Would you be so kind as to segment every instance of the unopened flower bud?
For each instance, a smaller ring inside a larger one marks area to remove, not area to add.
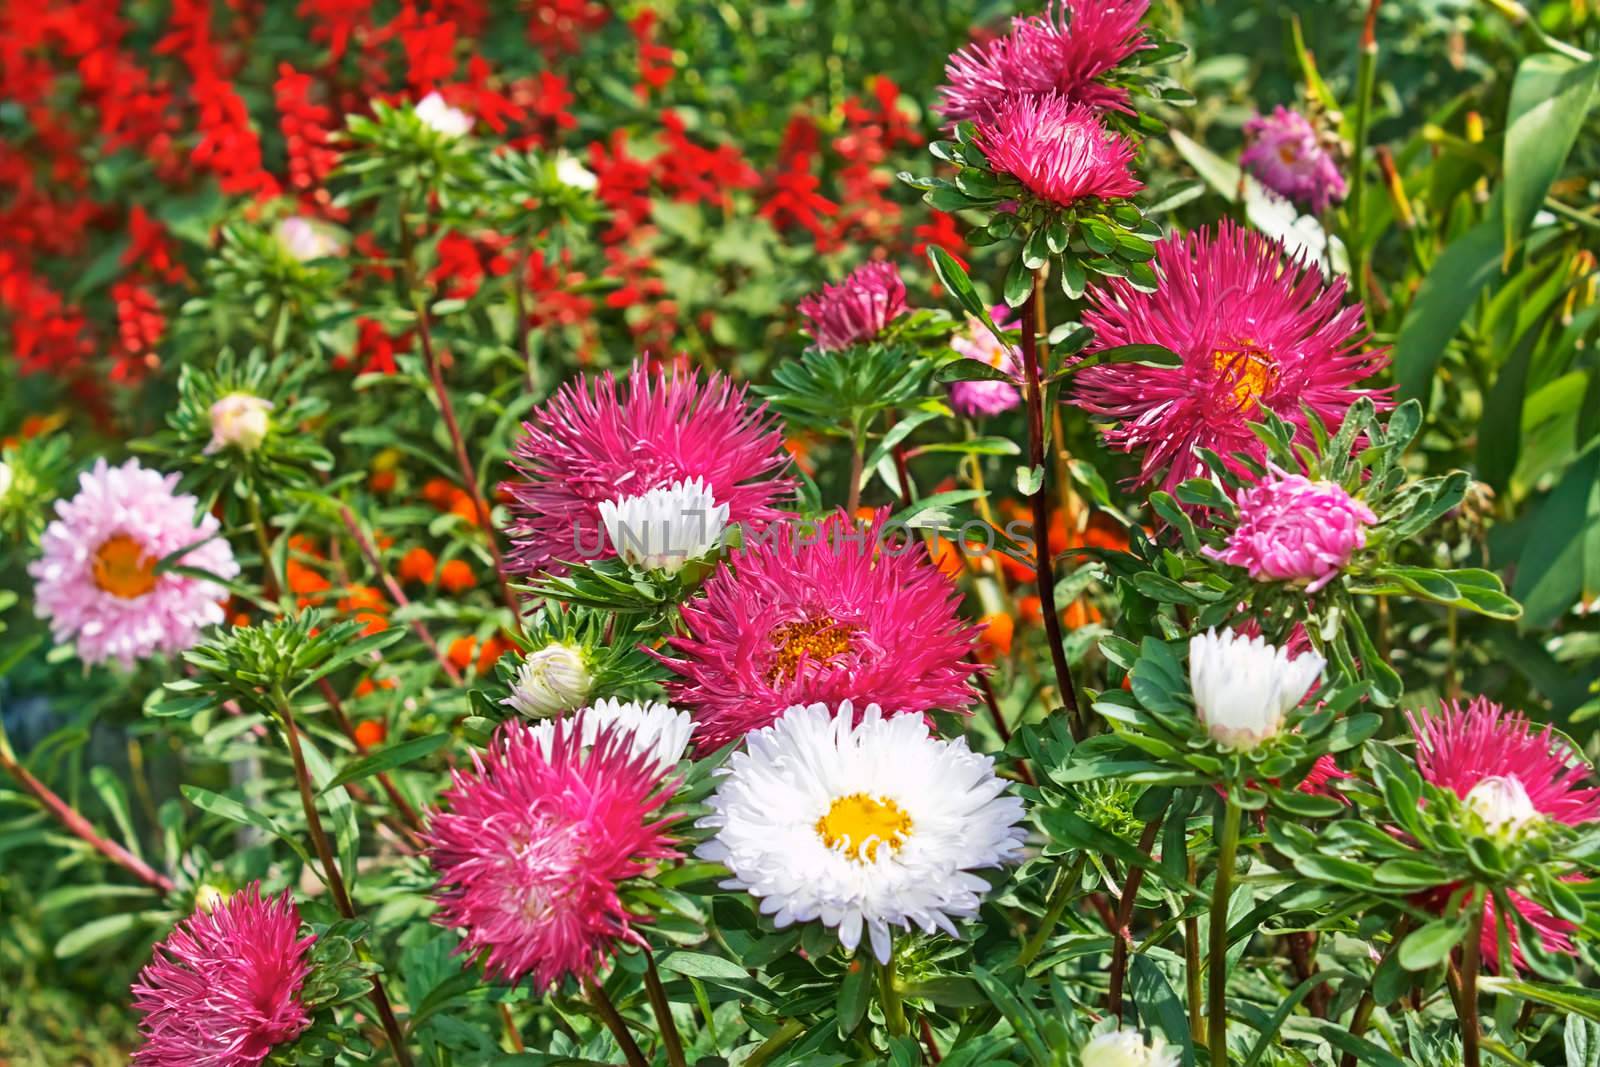
[[[501,702],[530,717],[547,718],[584,706],[588,701],[593,689],[593,679],[587,665],[585,653],[581,646],[562,642],[555,642],[528,655],[519,666],[510,696]]]
[[[473,119],[462,110],[449,106],[438,92],[432,92],[416,105],[415,113],[424,125],[448,138],[458,138],[469,132],[473,124]]]
[[[274,406],[270,401],[247,393],[237,392],[226,395],[215,402],[210,409],[212,439],[204,450],[207,455],[225,448],[234,447],[245,453],[252,453],[261,446],[270,428],[270,412]]]
[[[1325,661],[1313,652],[1291,658],[1287,650],[1267,644],[1262,637],[1247,638],[1230,630],[1219,636],[1214,630],[1190,639],[1190,679],[1197,712],[1212,739],[1223,748],[1249,752],[1279,734],[1289,711],[1298,706],[1320,677]]]
[[[1085,1045],[1080,1054],[1081,1067],[1177,1067],[1181,1059],[1177,1051],[1166,1047],[1165,1042],[1158,1035],[1149,1046],[1138,1032],[1130,1029],[1119,1029],[1097,1036]]]
[[[1464,799],[1465,807],[1479,818],[1489,832],[1496,835],[1513,834],[1539,818],[1540,814],[1522,783],[1515,775],[1493,775],[1485,777],[1472,787]]]
[[[564,185],[587,192],[593,192],[598,186],[597,176],[581,163],[577,157],[568,153],[562,153],[557,156],[556,169],[556,177]]]

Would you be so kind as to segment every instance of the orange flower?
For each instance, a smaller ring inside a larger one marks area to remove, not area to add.
[[[1014,634],[1014,621],[1009,615],[1002,613],[991,613],[983,616],[980,622],[983,628],[979,635],[979,658],[989,662],[1010,653]]]
[[[1020,598],[1017,603],[1019,615],[1024,622],[1033,625],[1039,625],[1042,621],[1042,607],[1040,598],[1036,595],[1028,595]]]
[[[1067,630],[1073,630],[1100,621],[1102,616],[1099,610],[1086,599],[1079,599],[1069,604],[1062,615],[1063,624]]]
[[[931,554],[932,560],[940,572],[953,580],[959,578],[965,570],[966,562],[962,554],[953,543],[942,537],[935,536]]]
[[[503,655],[514,647],[511,642],[498,635],[490,637],[480,645],[472,636],[464,636],[454,639],[448,647],[447,658],[459,670],[464,671],[476,661],[476,674],[486,674]]]
[[[478,674],[486,674],[503,655],[512,650],[512,643],[499,636],[494,636],[484,642],[478,656],[477,669]]]
[[[429,551],[419,545],[410,549],[401,560],[397,573],[401,581],[427,585],[434,581],[436,570],[436,557]]]
[[[394,490],[397,480],[397,473],[392,470],[374,470],[369,474],[368,483],[370,489],[374,492],[382,494],[388,494]]]
[[[469,636],[462,636],[453,640],[448,647],[447,658],[458,670],[465,671],[473,661],[476,645],[475,640]]]
[[[444,563],[439,570],[439,582],[449,592],[458,594],[473,588],[476,584],[476,578],[469,564],[460,559],[453,559]]]
[[[355,620],[363,624],[363,634],[370,635],[386,629],[388,623],[385,617],[388,607],[378,589],[368,586],[356,585],[349,588],[347,595],[338,601],[339,610],[348,614]]]
[[[476,526],[478,522],[478,514],[477,509],[469,494],[457,489],[451,500],[448,510],[470,525]]]
[[[426,482],[421,491],[423,499],[440,511],[449,509],[453,495],[460,491],[448,480],[441,477],[435,477]]]
[[[359,748],[366,750],[382,744],[386,737],[386,727],[383,722],[376,720],[366,720],[357,724],[354,731],[354,739]]]

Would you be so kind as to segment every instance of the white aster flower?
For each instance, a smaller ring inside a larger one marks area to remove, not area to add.
[[[689,742],[694,720],[688,714],[663,703],[619,702],[615,700],[601,700],[562,721],[567,729],[582,728],[582,745],[592,747],[602,730],[609,728],[617,734],[631,737],[632,752],[637,756],[648,756],[658,773],[664,774],[678,763]],[[543,721],[531,727],[532,736],[548,758],[556,728],[556,721]]]
[[[586,192],[593,192],[598,187],[598,177],[575,156],[566,152],[557,154],[555,172],[558,181],[567,186]]]
[[[344,243],[338,230],[331,225],[301,216],[292,216],[281,220],[274,226],[273,236],[292,259],[303,262],[338,256],[344,252]]]
[[[1177,1050],[1168,1048],[1162,1038],[1157,1035],[1148,1046],[1138,1031],[1127,1029],[1117,1029],[1097,1036],[1085,1045],[1080,1054],[1080,1067],[1178,1067],[1182,1058]]]
[[[546,718],[583,706],[591,695],[593,682],[582,646],[563,642],[555,642],[529,654],[520,664],[509,696],[500,702],[526,715],[537,718]]]
[[[892,926],[956,933],[952,919],[973,917],[989,884],[973,872],[1015,860],[1024,840],[1022,800],[1005,794],[1006,782],[994,773],[992,758],[971,752],[965,739],[944,740],[932,737],[922,715],[908,714],[884,718],[876,704],[868,705],[858,725],[850,701],[843,701],[835,712],[826,705],[794,706],[772,725],[750,733],[719,774],[724,778],[709,803],[714,812],[698,823],[717,832],[696,851],[701,858],[723,863],[733,875],[723,886],[748,890],[779,927],[816,920],[836,929],[842,946],[854,952],[865,926],[878,961],[890,960]]]
[[[1288,712],[1297,706],[1319,679],[1325,662],[1321,656],[1308,652],[1292,659],[1285,649],[1267,644],[1262,637],[1248,638],[1229,630],[1220,636],[1213,630],[1190,639],[1190,684],[1198,714],[1213,740],[1223,747],[1239,751],[1251,751],[1279,733]]]
[[[460,109],[449,106],[437,91],[428,93],[415,107],[415,113],[424,125],[448,138],[458,138],[469,132],[473,124],[473,118]]]
[[[1542,817],[1522,783],[1515,775],[1491,775],[1483,778],[1471,788],[1464,799],[1465,806],[1481,820],[1487,830],[1494,834],[1513,834]]]
[[[625,562],[674,575],[689,561],[705,556],[718,546],[729,518],[729,504],[716,504],[709,487],[702,479],[696,478],[653,489],[641,495],[600,502],[599,511],[609,544]]]
[[[247,393],[235,392],[222,397],[211,406],[209,414],[212,434],[212,439],[204,450],[205,454],[212,454],[224,448],[234,447],[245,453],[255,452],[263,442],[270,428],[270,413],[274,406],[272,402]]]

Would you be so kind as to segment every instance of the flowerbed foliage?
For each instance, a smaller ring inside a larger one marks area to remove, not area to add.
[[[990,4],[634,2],[70,3],[0,10],[0,554],[0,1061],[21,1063],[858,1064],[1113,1066],[1600,1063],[1600,782],[1596,778],[1596,264],[1600,15],[1583,2],[1204,4],[1061,0],[1015,12]]]

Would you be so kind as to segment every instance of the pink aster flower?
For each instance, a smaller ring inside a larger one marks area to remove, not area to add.
[[[1315,593],[1332,581],[1366,541],[1366,527],[1378,521],[1371,509],[1335,483],[1318,482],[1273,468],[1269,479],[1241,491],[1237,501],[1239,520],[1223,551],[1205,547],[1203,554],[1230,565],[1245,568],[1254,580],[1306,583],[1306,592]]]
[[[525,425],[512,465],[522,477],[507,483],[514,515],[512,569],[533,573],[569,560],[612,558],[617,552],[605,537],[600,505],[608,501],[621,507],[653,491],[696,479],[717,508],[727,506],[726,523],[758,530],[783,514],[773,505],[793,484],[782,475],[789,461],[776,420],[746,400],[745,390],[719,374],[703,381],[697,373],[655,372],[638,362],[620,386],[611,373],[567,382]]]
[[[1285,262],[1280,244],[1225,221],[1218,227],[1160,241],[1154,263],[1160,287],[1148,295],[1119,280],[1090,291],[1090,307],[1082,319],[1096,334],[1087,352],[1142,342],[1164,346],[1180,356],[1179,365],[1113,364],[1091,367],[1078,374],[1073,402],[1091,413],[1118,421],[1105,438],[1114,449],[1144,452],[1136,484],[1159,482],[1167,489],[1203,473],[1197,450],[1209,447],[1230,462],[1235,451],[1262,458],[1266,449],[1249,427],[1266,407],[1307,434],[1306,406],[1329,428],[1340,425],[1349,406],[1362,396],[1371,396],[1381,409],[1388,406],[1388,391],[1359,388],[1387,364],[1387,349],[1370,348],[1359,304],[1344,306],[1345,279],[1325,284],[1318,268]]]
[[[1127,90],[1101,83],[1100,78],[1147,44],[1140,24],[1148,8],[1148,0],[1052,0],[1044,13],[1013,19],[1011,32],[986,43],[969,45],[949,58],[939,109],[952,125],[967,120],[980,121],[991,117],[1002,102],[1013,95],[1040,96],[1055,93],[1098,110],[1129,111]]]
[[[835,351],[870,342],[880,336],[891,321],[907,311],[906,288],[896,265],[882,261],[872,261],[861,266],[836,285],[824,285],[820,292],[809,295],[800,301],[798,308],[806,319],[816,348],[822,351]]]
[[[781,528],[747,546],[705,583],[702,596],[681,608],[686,635],[667,639],[677,658],[659,657],[683,678],[666,684],[673,703],[688,708],[695,719],[695,746],[703,754],[771,723],[791,705],[850,701],[858,709],[875,703],[896,713],[967,708],[972,698],[967,679],[977,668],[964,660],[974,645],[976,629],[957,618],[958,593],[915,541],[899,542],[885,532],[888,510],[882,510],[867,529],[855,526],[841,516],[819,531]]]
[[[994,170],[1010,174],[1036,197],[1065,208],[1087,198],[1114,199],[1133,195],[1144,186],[1129,170],[1136,151],[1131,142],[1106,130],[1089,106],[1071,103],[1058,93],[1041,96],[1015,96],[1001,103],[991,117],[977,122],[978,141]]]
[[[315,936],[299,937],[301,918],[287,891],[282,896],[262,898],[258,882],[206,911],[198,910],[157,946],[132,987],[134,1009],[142,1014],[143,1044],[132,1059],[136,1067],[244,1067],[261,1063],[276,1046],[294,1040],[310,1024],[310,1016],[298,996],[310,969],[305,955]]]
[[[1270,190],[1319,214],[1332,202],[1342,200],[1347,192],[1346,182],[1332,156],[1319,139],[1316,129],[1303,115],[1280,105],[1268,116],[1257,115],[1245,124],[1246,147],[1240,158],[1240,165]]]
[[[986,380],[982,381],[960,381],[951,383],[949,394],[952,409],[959,415],[970,417],[998,415],[1021,404],[1021,396],[1016,386],[1008,381]],[[965,358],[976,360],[1014,377],[1020,372],[1020,353],[1017,346],[1002,344],[983,323],[969,316],[964,330],[951,339],[951,348]],[[991,316],[1001,331],[1015,328],[1015,316],[1009,307],[1003,304],[991,308]]]
[[[239,567],[215,517],[205,514],[196,522],[197,498],[175,492],[179,477],[143,468],[135,459],[113,468],[100,458],[92,470],[81,474],[78,495],[56,504],[57,518],[49,524],[41,540],[42,557],[29,565],[28,572],[36,580],[36,613],[48,621],[57,644],[75,641],[79,658],[92,665],[114,658],[125,668],[157,652],[175,653],[195,645],[202,627],[222,622],[226,589],[215,582],[168,570],[157,572],[158,561],[189,546],[194,546],[177,561],[227,580],[239,574]]]
[[[1570,826],[1600,819],[1600,789],[1582,785],[1592,772],[1586,760],[1548,726],[1538,731],[1521,712],[1509,711],[1480,695],[1465,706],[1446,701],[1435,716],[1407,715],[1417,740],[1416,758],[1421,775],[1429,783],[1452,792],[1491,822],[1497,808],[1520,808]]]
[[[1573,826],[1600,819],[1600,788],[1583,785],[1593,771],[1586,760],[1548,726],[1538,731],[1520,712],[1510,712],[1480,695],[1465,706],[1450,701],[1443,704],[1437,714],[1425,717],[1407,713],[1417,743],[1416,758],[1421,777],[1433,785],[1454,792],[1490,831],[1516,831],[1542,817]],[[1508,900],[1538,933],[1545,952],[1573,954],[1572,925],[1523,895],[1509,891]],[[1483,958],[1499,972],[1499,936],[1493,899],[1487,901],[1480,948]],[[1514,922],[1508,929],[1515,969],[1527,966]],[[1453,885],[1428,893],[1428,905],[1442,911]]]
[[[633,924],[642,919],[626,910],[618,894],[619,883],[646,873],[653,862],[677,857],[666,832],[671,820],[657,814],[677,784],[666,780],[653,750],[636,751],[632,735],[618,724],[607,724],[586,737],[584,713],[542,730],[515,720],[502,725],[485,754],[473,753],[474,770],[453,772],[453,785],[445,794],[446,810],[433,815],[425,836],[432,864],[439,874],[440,922],[465,933],[459,951],[483,960],[489,975],[515,984],[527,975],[541,994],[568,976],[589,977],[619,942],[643,943]]]

